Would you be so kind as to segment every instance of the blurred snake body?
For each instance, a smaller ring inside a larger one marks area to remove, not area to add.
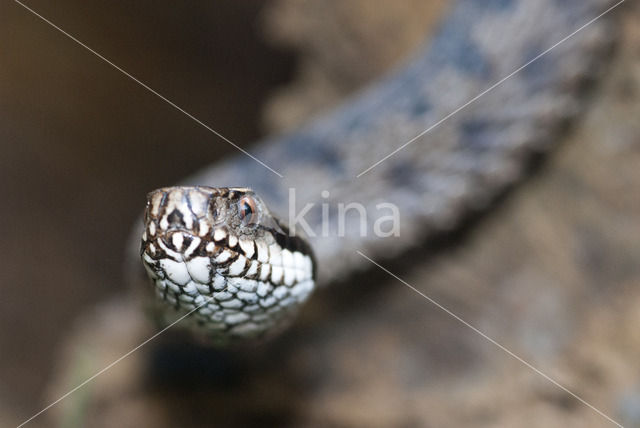
[[[382,261],[410,253],[411,249],[457,226],[463,220],[483,208],[521,176],[530,157],[554,146],[568,122],[583,110],[588,88],[602,72],[614,39],[613,12],[585,26],[615,3],[610,0],[458,0],[434,37],[405,65],[338,108],[290,134],[261,141],[250,150],[254,156],[282,175],[283,179],[243,153],[211,166],[186,179],[183,186],[160,189],[149,194],[142,242],[137,234],[136,258],[142,257],[157,298],[155,312],[174,317],[191,312],[184,324],[221,345],[237,342],[252,342],[284,327],[316,286],[343,280],[371,265],[357,251]],[[380,204],[398,206],[401,225],[399,234],[382,238],[374,233],[371,226],[388,214]],[[338,206],[358,203],[366,209],[366,231],[361,228],[357,214],[339,219]],[[285,226],[282,220],[303,210],[308,241]]]

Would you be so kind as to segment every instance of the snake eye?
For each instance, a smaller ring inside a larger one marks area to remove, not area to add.
[[[257,209],[255,200],[250,196],[244,196],[239,200],[238,205],[238,214],[241,220],[242,225],[246,226],[257,222]]]

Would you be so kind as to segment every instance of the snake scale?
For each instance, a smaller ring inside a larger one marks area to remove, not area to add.
[[[144,232],[136,231],[135,259],[141,257],[156,291],[154,311],[166,323],[180,315],[190,314],[182,324],[220,345],[255,341],[285,327],[315,287],[344,278],[371,265],[357,251],[382,261],[395,257],[410,257],[411,249],[437,235],[454,229],[461,221],[483,208],[520,177],[532,155],[553,148],[566,124],[584,108],[586,90],[602,72],[616,32],[609,14],[572,34],[615,4],[609,0],[457,0],[435,36],[404,66],[329,113],[290,134],[266,139],[253,147],[251,153],[270,168],[241,153],[186,178],[182,186],[158,189],[148,195]],[[398,207],[399,229],[382,237],[371,227],[390,214],[380,206]],[[286,217],[298,219],[309,240],[287,228]],[[365,223],[357,209],[340,219],[339,210],[352,203],[364,207]]]

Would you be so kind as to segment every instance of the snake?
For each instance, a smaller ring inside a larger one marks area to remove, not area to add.
[[[164,325],[182,316],[181,325],[193,334],[221,347],[258,342],[286,329],[317,287],[358,281],[359,273],[372,267],[370,260],[411,259],[415,249],[459,227],[468,219],[487,208],[525,175],[532,160],[556,146],[567,126],[586,108],[595,83],[606,71],[607,59],[615,44],[615,13],[605,13],[617,5],[611,0],[456,0],[435,34],[414,55],[389,74],[335,108],[287,135],[269,137],[252,146],[250,157],[241,152],[194,173],[176,186],[158,188],[148,194],[143,223],[135,229],[130,255],[147,275],[143,285],[154,317]]]

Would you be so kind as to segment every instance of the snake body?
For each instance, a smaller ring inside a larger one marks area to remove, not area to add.
[[[276,224],[284,231],[281,219],[302,211],[317,261],[317,284],[322,285],[343,278],[370,265],[356,253],[358,249],[378,260],[388,260],[455,227],[469,215],[486,207],[496,196],[519,178],[531,156],[554,146],[568,121],[583,109],[585,90],[601,73],[615,34],[610,14],[590,24],[571,37],[566,37],[613,5],[612,0],[456,0],[437,35],[403,67],[328,114],[289,135],[271,138],[255,145],[251,154],[284,177],[284,179],[242,154],[212,166],[185,180],[187,185],[246,186],[252,189],[261,206],[270,206],[264,231]],[[193,317],[195,329],[212,333],[220,343],[264,335],[286,323],[313,287],[312,283],[299,294],[286,290],[279,291],[292,309],[278,308],[273,319],[267,306],[260,306],[260,283],[253,287],[256,277],[253,260],[242,265],[243,279],[238,279],[235,268],[216,258],[233,250],[232,257],[252,258],[227,242],[218,249],[215,224],[207,225],[208,235],[192,235],[214,243],[214,252],[198,252],[208,273],[202,277],[189,271],[180,281],[172,281],[171,264],[150,253],[150,225],[171,214],[163,204],[152,202],[162,194],[172,201],[180,214],[201,218],[202,211],[186,207],[190,192],[211,196],[207,201],[249,190],[218,190],[209,188],[175,187],[152,193],[142,253],[166,312],[177,306],[182,314],[198,303],[181,282],[193,280],[202,297],[215,301]],[[382,239],[374,234],[371,226],[389,214],[380,204],[399,207],[400,232]],[[355,211],[341,220],[336,214],[341,206],[357,203],[366,208],[366,230],[361,227],[362,218]],[[220,276],[235,289],[235,297],[215,297]],[[239,240],[258,236],[229,226]],[[268,285],[275,295],[282,280],[277,273]],[[311,267],[306,265],[299,281],[312,281]],[[277,243],[272,230],[261,238]],[[299,257],[313,258],[305,245]],[[273,253],[291,250],[280,244]],[[242,306],[225,308],[225,300]],[[165,248],[163,256],[177,251]],[[238,222],[238,213],[228,221]],[[173,256],[179,261],[184,252]]]

